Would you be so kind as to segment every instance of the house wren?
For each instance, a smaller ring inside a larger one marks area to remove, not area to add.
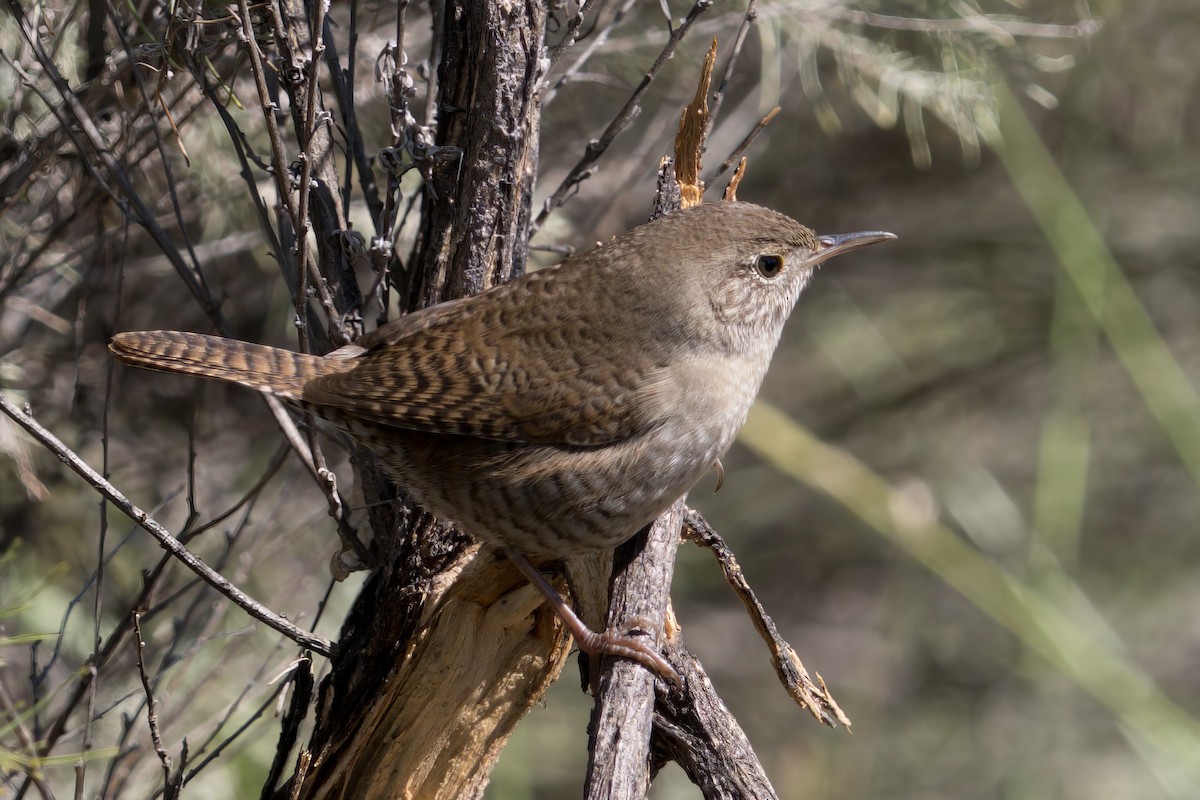
[[[821,237],[784,215],[743,202],[718,202],[689,208],[641,226],[588,252],[478,294],[410,313],[323,357],[193,333],[154,331],[116,334],[110,347],[119,359],[135,366],[234,381],[313,411],[376,452],[387,470],[423,507],[505,552],[546,596],[584,651],[631,657],[670,679],[676,674],[667,661],[643,640],[614,631],[595,633],[586,627],[529,559],[617,546],[661,514],[717,463],[746,419],[790,311],[818,264],[833,256],[896,237],[875,231]]]

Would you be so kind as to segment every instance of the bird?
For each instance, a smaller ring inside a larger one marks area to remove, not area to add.
[[[117,359],[133,366],[233,382],[280,398],[325,420],[376,453],[386,471],[421,507],[504,552],[543,594],[584,652],[629,657],[670,681],[679,675],[655,647],[622,631],[589,629],[533,562],[618,546],[656,518],[721,460],[748,415],[792,309],[818,266],[835,256],[897,237],[883,230],[821,236],[785,215],[747,202],[724,201],[696,205],[641,225],[588,251],[481,292],[409,313],[322,357],[188,331],[118,332],[109,347]]]

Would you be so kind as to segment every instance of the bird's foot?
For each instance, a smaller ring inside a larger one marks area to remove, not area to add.
[[[653,636],[653,625],[643,618],[635,618],[632,625],[623,632],[611,628],[598,634],[575,617],[580,629],[576,631],[567,623],[579,648],[590,656],[608,655],[625,658],[641,664],[660,677],[677,687],[682,683],[678,672],[642,634]]]
[[[608,655],[626,658],[646,666],[650,671],[676,686],[681,684],[680,675],[668,661],[638,632],[653,632],[656,626],[641,618],[634,619],[635,624],[623,632],[613,629],[598,633],[590,629],[578,616],[544,575],[520,552],[508,550],[508,556],[527,578],[543,595],[549,602],[575,640],[580,649],[590,655]]]

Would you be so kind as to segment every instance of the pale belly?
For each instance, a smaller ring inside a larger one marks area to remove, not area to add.
[[[673,388],[670,412],[652,428],[627,440],[596,447],[570,447],[508,443],[472,438],[389,430],[390,448],[375,448],[393,476],[425,508],[439,517],[459,523],[469,534],[497,546],[516,550],[531,556],[564,557],[584,550],[612,547],[628,539],[688,491],[730,446],[757,392],[760,375],[744,376],[740,382],[721,361],[708,361],[685,373],[689,378]],[[380,433],[376,425],[340,422],[354,433]]]

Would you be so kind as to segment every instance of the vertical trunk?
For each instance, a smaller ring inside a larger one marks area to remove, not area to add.
[[[481,796],[498,755],[516,723],[540,699],[566,659],[568,640],[539,596],[504,559],[423,515],[409,515],[392,524],[379,512],[372,513],[377,542],[394,538],[387,563],[369,579],[344,625],[332,672],[321,685],[314,732],[300,754],[297,770],[276,796],[382,798],[386,797],[465,798]],[[438,64],[436,154],[420,165],[427,184],[410,304],[425,305],[475,292],[518,274],[523,269],[537,154],[540,109],[537,100],[546,18],[542,1],[481,3],[465,1],[448,4],[440,14],[441,59]],[[375,475],[361,473],[362,489],[369,500],[385,491]],[[374,459],[363,458],[364,471]]]

